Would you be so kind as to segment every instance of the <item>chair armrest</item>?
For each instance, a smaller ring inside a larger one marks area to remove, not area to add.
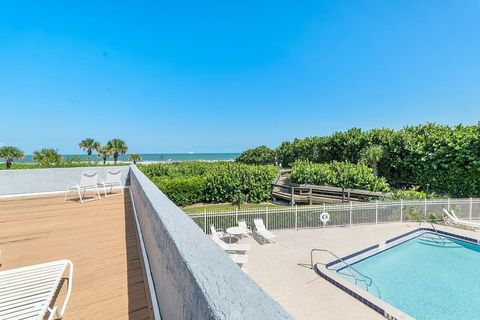
[[[69,187],[76,188],[80,188],[80,185],[78,183],[74,182],[70,182],[67,184],[67,188],[71,188]]]
[[[63,305],[61,309],[56,311],[58,318],[62,318],[64,314],[71,295],[73,282],[73,263],[70,261],[67,262],[67,263],[69,267],[68,284],[67,282],[68,287],[67,288],[67,292]]]

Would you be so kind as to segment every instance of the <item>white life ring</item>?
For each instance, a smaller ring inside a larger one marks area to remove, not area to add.
[[[326,223],[330,221],[330,216],[328,212],[324,212],[322,213],[321,213],[320,217],[320,221],[325,225]]]

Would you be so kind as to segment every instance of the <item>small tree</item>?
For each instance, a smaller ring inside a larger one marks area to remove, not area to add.
[[[0,159],[4,159],[6,164],[6,168],[9,169],[11,168],[13,161],[23,159],[24,157],[24,152],[17,148],[18,147],[10,146],[3,146],[5,147],[0,147]]]
[[[142,161],[142,158],[140,154],[136,153],[132,154],[131,153],[128,157],[128,161],[131,161],[135,164]]]
[[[384,151],[382,147],[377,145],[372,146],[368,147],[361,152],[361,157],[360,162],[367,165],[371,167],[375,176],[378,176],[378,165],[379,161],[383,158],[384,154]]]
[[[88,161],[90,164],[91,160],[91,157],[93,150],[97,150],[100,146],[100,143],[91,138],[86,138],[79,143],[79,147],[85,151],[87,152],[88,157]]]
[[[44,148],[39,151],[35,151],[33,154],[33,160],[43,166],[47,166],[58,165],[62,162],[63,162],[63,158],[58,152],[58,151],[52,148]]]
[[[102,158],[103,159],[103,163],[105,166],[108,157],[111,155],[110,152],[110,151],[107,146],[100,146],[96,149],[97,155],[97,156]]]
[[[119,156],[120,154],[124,154],[128,152],[128,148],[126,144],[123,140],[119,139],[111,139],[107,144],[107,148],[108,148],[111,155],[113,155],[114,159],[114,163],[116,164]]]

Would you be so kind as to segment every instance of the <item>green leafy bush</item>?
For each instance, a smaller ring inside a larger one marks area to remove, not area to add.
[[[261,202],[270,199],[271,184],[278,171],[277,167],[271,166],[252,166],[239,163],[225,162],[214,162],[210,163],[204,162],[193,161],[188,162],[149,164],[144,164],[138,166],[170,199],[178,205],[186,205],[201,202],[212,202],[216,203],[225,202],[238,202],[239,198],[241,202]]]
[[[255,165],[276,165],[276,155],[275,150],[263,145],[255,148],[244,151],[235,161],[246,164]]]
[[[204,199],[204,186],[205,188],[204,178],[200,176],[194,176],[190,177],[180,177],[168,178],[156,177],[152,178],[152,182],[154,182],[157,186],[163,192],[176,204],[182,206],[195,203],[202,202]]]
[[[441,195],[457,196],[480,196],[480,126],[465,126],[461,125],[453,127],[435,124],[426,124],[417,126],[409,126],[397,131],[386,129],[376,129],[365,131],[355,128],[349,130],[345,132],[337,132],[328,136],[306,138],[283,142],[276,150],[278,161],[285,167],[291,167],[296,161],[301,160],[319,163],[329,163],[333,161],[345,161],[356,163],[360,161],[368,148],[378,146],[383,150],[381,158],[377,163],[379,176],[385,177],[392,185],[398,182],[404,182],[432,190]]]
[[[404,189],[406,190],[395,190],[384,200],[401,200],[399,199],[408,200],[422,200],[428,198],[434,198],[436,194],[428,194],[424,192],[415,190]]]
[[[303,161],[297,161],[293,166],[290,177],[290,181],[301,184],[311,184],[323,186],[332,186],[344,188],[351,188],[368,190],[373,191],[389,191],[389,186],[384,178],[376,177],[373,173],[372,169],[364,165],[345,162],[339,162],[335,161],[327,164],[319,164]]]
[[[205,199],[209,202],[235,202],[238,198],[240,192],[242,200],[252,203],[258,203],[270,199],[271,184],[278,171],[277,167],[271,166],[253,166],[235,163],[231,163],[223,166],[219,166],[215,171],[206,175],[205,182]]]

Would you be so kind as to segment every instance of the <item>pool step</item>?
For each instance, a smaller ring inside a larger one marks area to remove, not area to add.
[[[438,247],[449,248],[458,248],[463,247],[446,238],[433,237],[427,236],[423,236],[418,239],[419,244],[420,243],[426,245]]]

